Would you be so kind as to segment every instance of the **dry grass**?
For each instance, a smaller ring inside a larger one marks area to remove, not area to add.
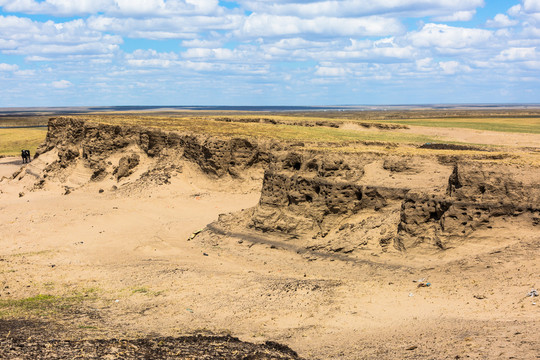
[[[397,119],[388,120],[388,122],[399,124],[432,127],[455,128],[471,129],[478,130],[502,132],[527,133],[540,134],[540,117],[527,117],[523,118],[447,118],[417,119],[395,120]]]
[[[15,156],[19,156],[22,149],[26,149],[30,150],[32,155],[34,155],[37,148],[45,139],[47,132],[47,128],[14,128],[10,129],[0,129],[0,155]]]
[[[418,144],[437,140],[430,136],[405,134],[393,131],[350,131],[336,128],[315,126],[313,127],[294,125],[247,122],[230,122],[218,121],[211,118],[194,117],[178,118],[173,117],[137,116],[90,116],[86,115],[79,118],[84,119],[90,119],[96,122],[114,125],[132,125],[156,128],[169,131],[176,131],[227,137],[232,136],[250,138],[264,138],[289,141],[298,141],[310,143],[331,143],[340,144],[365,141]]]

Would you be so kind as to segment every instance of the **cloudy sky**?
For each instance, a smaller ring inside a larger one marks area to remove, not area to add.
[[[0,0],[0,107],[25,106],[128,105],[311,105],[465,103],[540,103],[540,0],[176,0]]]

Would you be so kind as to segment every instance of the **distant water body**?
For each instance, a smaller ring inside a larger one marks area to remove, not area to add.
[[[258,112],[330,111],[377,111],[423,109],[425,110],[434,109],[446,109],[450,110],[467,109],[503,109],[507,108],[518,109],[540,109],[540,104],[412,104],[410,105],[343,105],[321,106],[108,106],[86,107],[40,107],[14,108],[0,107],[0,116],[26,115],[41,114],[45,115],[60,114],[67,114],[96,112],[151,111],[235,111]]]

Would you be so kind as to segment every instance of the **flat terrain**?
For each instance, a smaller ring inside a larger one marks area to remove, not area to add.
[[[197,232],[223,215],[251,208],[259,203],[264,169],[254,167],[240,177],[210,177],[193,163],[182,162],[183,169],[162,185],[110,180],[87,182],[91,171],[77,164],[67,180],[36,189],[34,183],[57,154],[52,149],[23,168],[27,176],[16,182],[10,175],[21,168],[19,157],[0,158],[0,200],[0,336],[12,347],[28,334],[50,347],[85,347],[77,340],[88,339],[90,348],[101,338],[101,355],[120,359],[121,352],[134,349],[110,339],[127,339],[144,349],[155,347],[155,338],[180,353],[181,335],[232,336],[249,343],[262,344],[269,340],[288,346],[305,359],[539,359],[540,297],[527,297],[529,291],[540,287],[537,265],[540,254],[539,233],[523,231],[518,237],[508,233],[507,240],[484,241],[449,250],[425,253],[373,252],[350,254],[307,249],[290,237],[261,233],[231,233],[199,236]],[[302,141],[308,148],[347,152],[390,152],[404,156],[421,153],[500,155],[500,163],[537,164],[540,149],[539,114],[526,114],[509,124],[509,114],[495,126],[472,125],[467,121],[453,121],[446,126],[434,125],[432,113],[416,120],[347,119],[328,117],[322,125],[309,126],[313,115],[258,115],[276,122],[252,121],[254,115],[230,114],[183,116],[78,115],[102,123],[139,125],[227,136],[235,135],[285,141]],[[257,345],[237,346],[234,340],[228,354],[254,354],[258,351],[261,358],[294,358],[289,352]],[[419,149],[427,141],[480,147],[478,151]],[[217,346],[210,337],[198,346],[215,349],[231,341],[221,337]],[[408,125],[407,128],[382,129],[365,123]],[[134,177],[141,175],[148,165],[143,158]],[[519,228],[522,217],[507,220]],[[28,133],[28,145],[37,140]],[[189,359],[195,352],[177,355]],[[378,172],[366,173],[376,181]],[[17,326],[23,320],[35,325]],[[39,345],[28,345],[37,352]],[[479,122],[490,123],[490,117]]]

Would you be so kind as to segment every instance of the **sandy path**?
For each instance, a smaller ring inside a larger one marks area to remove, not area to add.
[[[64,296],[87,291],[95,295],[86,304],[86,314],[70,320],[70,327],[91,326],[88,336],[118,336],[175,335],[196,332],[229,333],[247,341],[275,340],[287,344],[307,358],[325,359],[392,358],[505,358],[536,359],[540,343],[538,338],[540,309],[525,294],[532,287],[540,286],[537,269],[540,248],[537,234],[525,234],[519,243],[500,244],[500,251],[472,251],[455,261],[444,255],[425,257],[402,256],[398,261],[391,257],[368,255],[361,261],[294,251],[290,240],[267,237],[282,246],[250,242],[248,237],[205,236],[186,241],[189,235],[217,218],[219,214],[251,207],[258,201],[259,191],[240,191],[241,184],[228,184],[210,187],[204,179],[191,176],[174,180],[173,184],[137,192],[107,191],[99,193],[99,185],[91,185],[65,196],[56,191],[30,192],[20,198],[17,184],[0,182],[0,221],[2,232],[0,240],[0,299],[10,299],[45,294]],[[413,281],[424,277],[433,284],[428,288],[419,288]]]

